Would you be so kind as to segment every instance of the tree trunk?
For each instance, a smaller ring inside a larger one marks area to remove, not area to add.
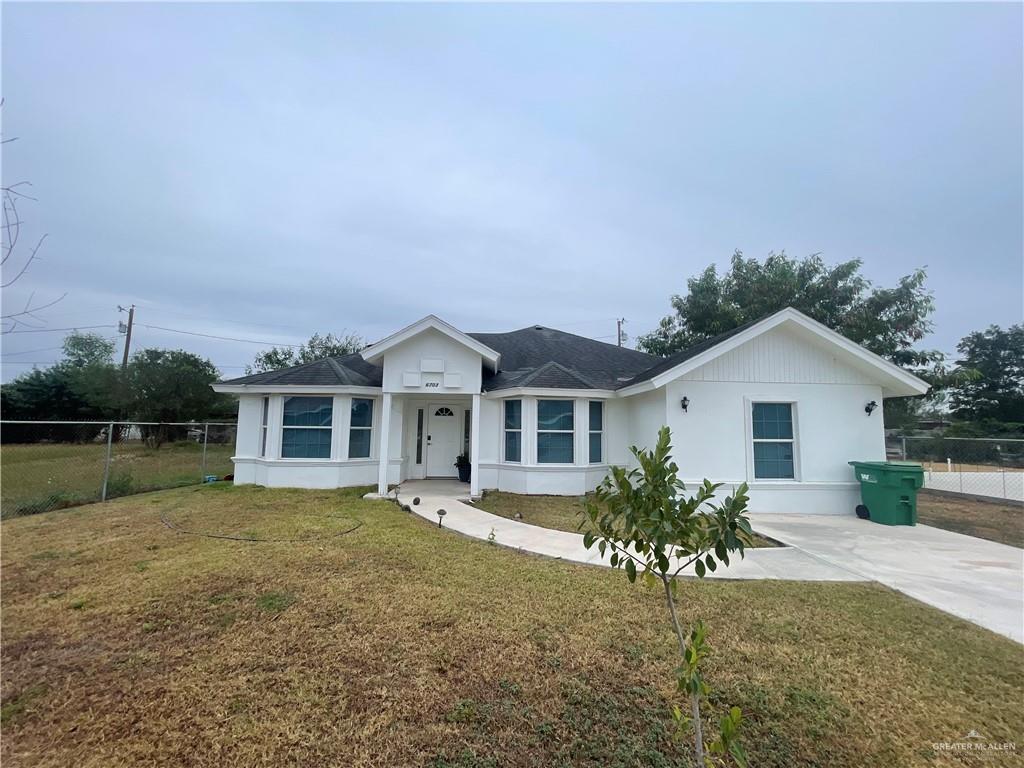
[[[699,693],[691,693],[691,715],[693,723],[697,764],[698,768],[704,768],[704,749],[702,727],[700,712]],[[685,659],[685,651],[686,641],[678,620],[675,608],[670,579],[662,577],[672,623],[680,649],[681,656]]]

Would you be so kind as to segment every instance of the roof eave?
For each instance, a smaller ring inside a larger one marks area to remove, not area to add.
[[[216,383],[210,386],[215,392],[233,394],[295,394],[299,393],[342,394],[378,394],[382,392],[382,387],[378,386],[358,385],[323,385],[301,384],[261,384],[257,383],[241,384]]]
[[[486,399],[504,399],[525,396],[547,397],[552,398],[563,397],[601,399],[609,399],[618,396],[615,391],[607,389],[581,389],[533,387],[514,387],[491,390],[482,393]]]
[[[627,395],[640,393],[647,389],[658,388],[700,367],[766,332],[787,322],[791,322],[832,343],[877,370],[881,379],[887,379],[889,384],[896,381],[896,386],[884,386],[883,391],[892,392],[885,397],[910,396],[925,394],[931,388],[928,383],[793,308],[786,308],[778,312],[674,367],[645,381],[620,389],[620,394]]]
[[[434,329],[479,354],[493,371],[497,371],[500,361],[500,354],[496,351],[434,315],[429,315],[421,319],[363,350],[361,354],[364,360],[371,363],[381,358],[389,350],[409,340],[427,330]]]

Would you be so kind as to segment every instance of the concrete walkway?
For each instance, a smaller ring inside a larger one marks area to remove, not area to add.
[[[1006,545],[927,526],[884,526],[851,516],[757,515],[753,519],[756,530],[774,539],[787,543],[824,560],[879,582],[921,601],[1020,642],[1024,642],[1024,550]]]
[[[752,516],[755,530],[789,546],[746,550],[746,557],[715,573],[709,578],[821,581],[877,581],[923,602],[1024,644],[1024,550],[927,526],[883,526],[850,516],[760,514]],[[407,481],[398,490],[398,501],[436,526],[438,508],[446,510],[442,526],[484,541],[493,534],[495,543],[520,550],[581,563],[608,566],[596,550],[584,549],[582,535],[539,527],[487,513],[467,504],[469,487],[455,481]]]
[[[523,551],[581,563],[608,566],[607,558],[602,559],[597,549],[587,550],[583,545],[583,535],[548,529],[487,513],[464,502],[469,496],[469,485],[451,481],[428,480],[424,481],[406,481],[398,489],[398,501],[418,515],[436,525],[438,521],[437,510],[443,508],[446,512],[442,522],[444,527],[477,539],[488,540],[493,530],[495,543]],[[778,579],[812,581],[865,581],[865,577],[796,548],[794,547],[747,549],[744,559],[734,559],[728,568],[721,568],[709,577],[735,579]],[[417,496],[420,502],[412,504]]]

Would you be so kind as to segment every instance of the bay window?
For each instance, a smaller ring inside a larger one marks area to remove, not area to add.
[[[522,400],[504,400],[504,461],[517,463],[521,462],[522,444]]]
[[[602,463],[603,459],[602,449],[603,445],[603,401],[589,401],[589,463],[594,464]]]
[[[302,458],[329,459],[331,454],[332,415],[333,399],[329,397],[305,396],[284,397],[281,452],[281,458]]]
[[[260,433],[260,444],[258,456],[263,459],[266,455],[269,409],[270,398],[265,395],[262,399],[262,411]]]
[[[373,411],[373,400],[366,398],[353,398],[351,408],[348,458],[370,458]]]
[[[574,400],[537,400],[537,463],[573,464],[574,460]]]

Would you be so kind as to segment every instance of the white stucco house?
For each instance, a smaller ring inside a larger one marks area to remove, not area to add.
[[[686,481],[749,482],[752,511],[852,513],[860,495],[848,460],[885,460],[882,399],[925,393],[928,384],[795,310],[787,309],[664,359],[538,325],[506,333],[466,333],[431,315],[354,354],[220,382],[214,389],[239,396],[234,482],[272,486],[325,488],[376,484],[382,494],[389,485],[411,479],[455,477],[455,457],[465,452],[471,461],[471,495],[490,488],[525,494],[581,494],[598,486],[610,464],[631,464],[630,446],[651,447],[662,424],[672,427],[673,455]]]

